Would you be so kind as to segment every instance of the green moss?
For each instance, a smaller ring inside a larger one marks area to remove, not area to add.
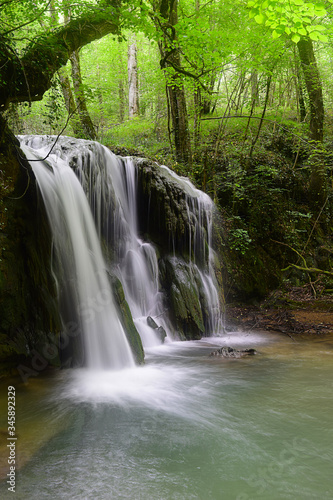
[[[130,309],[126,300],[122,285],[120,281],[117,277],[113,276],[110,279],[112,287],[114,293],[115,301],[120,317],[121,322],[125,331],[126,335],[130,345],[137,364],[144,364],[144,352],[140,336],[135,326]]]
[[[173,319],[177,332],[181,337],[189,339],[200,338],[204,335],[205,330],[202,307],[200,300],[200,291],[198,286],[196,277],[188,264],[184,261],[177,259],[168,259],[166,262],[165,284],[168,289],[168,294],[170,301],[170,313]]]

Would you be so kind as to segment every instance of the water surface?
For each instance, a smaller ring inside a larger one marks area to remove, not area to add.
[[[119,371],[66,370],[47,376],[31,378],[26,386],[17,384],[17,449],[21,467],[17,475],[15,499],[21,499],[176,499],[233,499],[238,500],[259,499],[333,499],[332,462],[333,427],[332,374],[333,340],[320,338],[294,342],[288,337],[269,334],[231,333],[224,337],[188,342],[174,342],[152,349],[146,354],[146,366]],[[256,347],[258,355],[238,360],[211,359],[207,355],[221,344],[237,348]],[[6,485],[1,483],[0,498],[11,498]],[[7,428],[3,419],[1,429]]]

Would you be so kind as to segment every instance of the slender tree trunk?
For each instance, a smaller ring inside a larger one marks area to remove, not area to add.
[[[259,105],[259,91],[258,93],[259,88],[258,73],[257,71],[253,71],[250,78],[251,84],[251,97],[253,109],[255,109],[255,107]]]
[[[303,91],[302,84],[302,83],[299,79],[298,82],[298,98],[299,108],[300,118],[300,122],[302,122],[305,120],[306,116],[306,108]]]
[[[198,149],[200,134],[201,117],[202,109],[202,103],[201,92],[199,84],[196,81],[193,98],[194,100],[194,147],[196,151]],[[200,0],[195,0],[195,10],[198,15],[200,8]]]
[[[118,110],[119,122],[122,123],[124,122],[125,116],[126,99],[125,90],[126,85],[125,84],[125,66],[123,56],[122,48],[120,42],[118,44],[118,59],[119,63],[118,68],[118,101],[119,105]]]
[[[197,84],[196,87],[194,91],[194,145],[195,149],[197,149],[199,144],[200,134],[201,116],[202,110],[201,93],[200,88]]]
[[[122,78],[120,77],[119,76],[118,84],[118,88],[119,106],[119,122],[122,123],[124,122],[125,110],[125,96],[124,83]]]
[[[84,137],[90,139],[95,140],[97,136],[96,132],[88,111],[84,94],[82,81],[80,64],[79,53],[78,51],[75,51],[70,54],[70,59],[72,67],[72,78],[73,82],[75,99],[84,135]]]
[[[130,44],[128,48],[128,75],[129,97],[129,119],[139,115],[139,102],[138,81],[137,58],[137,51],[136,36]]]
[[[269,75],[267,79],[266,88],[266,93],[264,106],[259,124],[259,125],[255,139],[252,142],[251,148],[250,149],[249,156],[251,159],[255,145],[259,137],[262,126],[264,119],[268,102],[271,83],[272,79],[272,75]]]

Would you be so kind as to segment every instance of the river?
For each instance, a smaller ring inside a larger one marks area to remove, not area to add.
[[[333,340],[323,338],[295,341],[281,334],[245,333],[228,333],[223,337],[184,342],[173,342],[147,350],[145,366],[118,371],[62,370],[29,378],[26,384],[15,381],[16,393],[17,461],[21,468],[16,473],[15,499],[136,499],[167,500],[175,499],[276,500],[333,499],[332,463],[333,425],[332,370]],[[215,359],[208,356],[211,351],[224,344],[237,348],[254,347],[258,355],[240,359]],[[0,498],[12,498],[4,480],[0,487]],[[1,425],[3,444],[7,425],[2,413]],[[2,445],[3,473],[6,467],[6,447]],[[1,394],[6,396],[6,385],[1,384]]]

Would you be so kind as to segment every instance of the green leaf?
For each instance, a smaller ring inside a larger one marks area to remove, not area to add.
[[[275,29],[272,33],[272,38],[275,39],[279,38],[281,35],[281,33],[278,33]]]
[[[314,27],[316,31],[326,31],[326,26],[320,25],[315,25]]]
[[[316,16],[325,16],[326,14],[326,12],[325,5],[321,3],[314,5],[314,11]]]
[[[255,19],[255,21],[259,24],[263,24],[264,20],[264,16],[261,12],[260,14],[256,15],[254,19]]]
[[[301,37],[296,33],[291,37],[291,38],[293,42],[297,44],[300,40]]]
[[[249,16],[251,18],[253,18],[256,14],[257,16],[257,14],[259,10],[258,8],[254,8],[250,11]]]
[[[310,32],[309,35],[310,39],[314,41],[320,40],[319,39],[320,35],[321,36],[318,32],[314,31],[312,32]]]
[[[282,34],[285,32],[286,26],[283,24],[281,24],[277,26],[276,29],[277,33],[281,35]]]

